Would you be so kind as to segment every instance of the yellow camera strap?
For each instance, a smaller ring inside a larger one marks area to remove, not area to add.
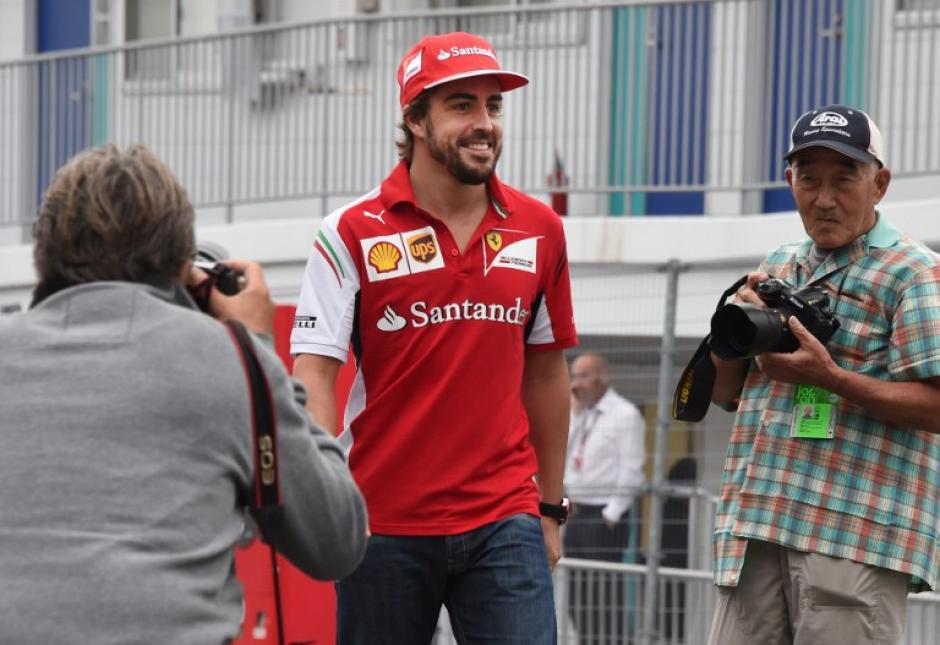
[[[707,335],[701,342],[684,370],[675,390],[673,404],[673,418],[680,421],[697,422],[704,418],[710,404],[716,376],[715,367],[711,360],[709,346],[710,335]],[[737,281],[721,295],[716,310],[721,308],[729,297],[747,282],[747,274]]]

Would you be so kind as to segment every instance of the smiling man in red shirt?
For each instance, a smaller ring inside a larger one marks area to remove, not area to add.
[[[430,643],[442,603],[448,607],[455,633],[461,642],[554,643],[556,632],[550,570],[560,556],[559,526],[567,516],[562,486],[567,434],[569,381],[562,350],[576,344],[564,235],[560,219],[546,205],[501,183],[494,172],[502,147],[502,92],[526,85],[527,77],[501,69],[491,44],[476,35],[455,33],[425,37],[403,57],[398,72],[403,117],[399,164],[378,188],[326,217],[310,253],[292,337],[296,376],[309,388],[309,410],[322,425],[339,433],[354,475],[367,500],[372,536],[365,561],[353,575],[337,583],[339,643]],[[336,376],[351,343],[358,370],[343,420],[338,423],[332,404]]]

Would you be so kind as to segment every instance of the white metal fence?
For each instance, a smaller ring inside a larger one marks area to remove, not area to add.
[[[107,141],[146,143],[170,163],[198,206],[225,206],[292,199],[345,199],[376,186],[395,160],[394,138],[398,111],[395,72],[400,57],[422,34],[459,29],[480,32],[493,42],[505,66],[529,74],[532,85],[507,95],[503,175],[511,184],[546,198],[562,181],[572,214],[689,213],[737,208],[752,212],[782,208],[788,198],[781,188],[782,153],[790,124],[805,108],[837,100],[867,108],[883,126],[889,162],[897,176],[940,172],[940,9],[937,5],[847,0],[623,0],[602,2],[437,10],[263,27],[204,37],[133,43],[78,52],[39,55],[0,66],[0,225],[29,221],[54,170],[78,150]],[[556,157],[564,167],[564,181],[555,172]]]
[[[556,594],[556,612],[560,645],[577,645],[587,643],[606,645],[647,642],[656,645],[706,645],[715,605],[716,592],[710,571],[669,568],[661,568],[651,631],[644,630],[644,613],[641,603],[646,582],[646,570],[642,565],[620,564],[563,558],[559,563],[554,574]],[[900,645],[938,645],[940,641],[940,593],[923,593],[909,595],[906,624]],[[434,645],[451,645],[456,643],[444,611],[434,641]]]

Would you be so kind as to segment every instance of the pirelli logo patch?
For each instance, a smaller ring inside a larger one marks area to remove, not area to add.
[[[296,316],[293,324],[293,328],[298,329],[314,329],[316,326],[317,316]]]

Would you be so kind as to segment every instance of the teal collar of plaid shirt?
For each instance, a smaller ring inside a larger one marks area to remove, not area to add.
[[[808,237],[799,248],[796,255],[796,260],[802,270],[803,275],[811,276],[809,280],[813,282],[821,279],[838,269],[867,254],[870,248],[888,248],[897,243],[901,236],[901,232],[882,214],[876,210],[876,224],[870,231],[843,247],[836,249],[817,267],[815,272],[810,272],[808,257],[812,249],[813,241]]]
[[[870,247],[881,248],[886,248],[895,244],[901,238],[901,231],[891,223],[883,214],[876,210],[876,224],[869,232],[861,236],[851,243],[841,248],[848,249],[853,247],[860,241],[866,251]],[[803,243],[798,254],[799,257],[803,258],[807,257],[814,242],[808,236]]]

